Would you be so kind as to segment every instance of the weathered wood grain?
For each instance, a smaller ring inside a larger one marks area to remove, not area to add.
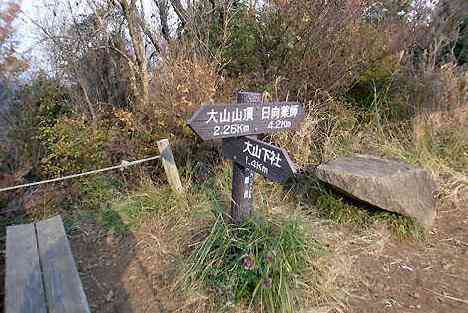
[[[169,183],[174,191],[178,193],[183,193],[183,188],[180,179],[179,173],[175,162],[170,144],[168,139],[164,139],[157,142],[158,148],[160,152],[163,165]]]
[[[253,208],[253,189],[255,178],[255,172],[250,169],[243,166],[233,161],[232,174],[232,185],[231,208],[230,216],[235,223],[239,224],[241,223],[252,214]],[[237,103],[262,103],[264,94],[255,92],[245,92],[241,91],[236,94],[236,99]],[[230,139],[224,139],[225,141]]]
[[[249,103],[237,103],[213,105],[206,105],[197,110],[188,122],[193,131],[199,135],[204,140],[209,140],[235,137],[267,133],[272,133],[286,130],[297,127],[299,123],[303,120],[305,115],[303,106],[299,103],[295,102],[253,102]]]
[[[43,285],[39,260],[39,255],[37,247],[36,234],[35,229],[33,224],[24,224],[26,225],[11,226],[7,228],[6,259],[5,292],[6,292],[5,301],[5,313],[47,313],[45,298],[43,290]]]
[[[65,232],[60,216],[36,223],[36,225],[39,253],[42,265],[45,292],[49,313],[90,313],[87,301]]]

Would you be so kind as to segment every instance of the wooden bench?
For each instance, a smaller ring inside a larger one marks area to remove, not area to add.
[[[50,219],[31,224],[13,226],[7,227],[5,288],[5,313],[90,313],[89,307],[65,232],[62,220],[59,215]]]

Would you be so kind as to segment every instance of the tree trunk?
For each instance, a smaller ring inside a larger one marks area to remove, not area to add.
[[[149,82],[148,61],[146,55],[145,45],[142,26],[139,22],[139,18],[138,11],[135,0],[113,0],[118,1],[122,9],[123,14],[127,22],[134,53],[134,57],[138,70],[135,76],[138,89],[136,96],[136,109],[144,107],[147,105],[149,97]]]
[[[170,30],[168,25],[169,7],[168,0],[154,0],[155,3],[158,8],[159,12],[160,21],[161,29],[162,34],[165,40],[168,42],[170,41]]]

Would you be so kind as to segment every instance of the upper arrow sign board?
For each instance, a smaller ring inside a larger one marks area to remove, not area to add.
[[[223,154],[226,159],[232,160],[237,163],[253,170],[273,181],[282,182],[292,175],[296,173],[295,167],[287,152],[283,149],[251,137],[241,137],[237,138],[232,138],[223,140]]]
[[[192,117],[188,122],[193,131],[199,135],[204,140],[208,140],[242,136],[266,133],[270,133],[295,128],[304,118],[304,108],[300,103],[294,102],[259,102],[257,103],[239,103],[202,106]]]

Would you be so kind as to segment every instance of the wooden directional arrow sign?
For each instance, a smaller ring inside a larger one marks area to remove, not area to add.
[[[241,165],[251,169],[274,181],[281,182],[285,181],[287,178],[296,173],[295,167],[287,152],[283,149],[254,138],[246,136],[248,137],[243,137],[227,139],[223,140],[223,153],[225,158],[233,161]]]
[[[295,128],[304,118],[304,109],[301,104],[294,102],[254,102],[252,103],[239,103],[202,106],[192,117],[188,122],[193,131],[199,135],[204,140],[209,140],[275,132]]]

